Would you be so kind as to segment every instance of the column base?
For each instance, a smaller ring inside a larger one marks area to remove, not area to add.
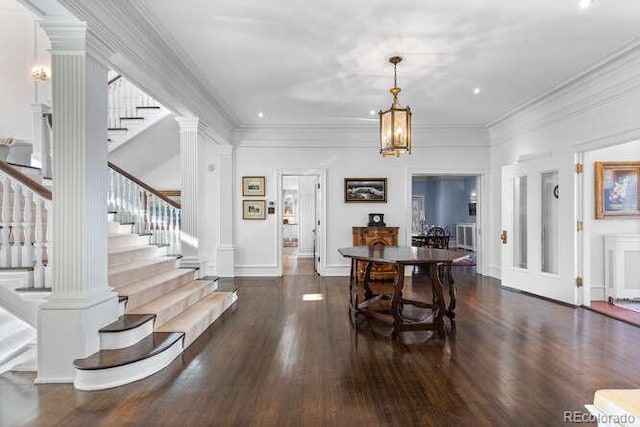
[[[60,383],[73,382],[75,377],[75,370],[73,364],[73,360],[86,357],[96,352],[100,349],[99,329],[117,319],[119,308],[117,294],[113,292],[108,292],[92,300],[75,295],[66,300],[63,296],[57,296],[40,307],[38,318],[38,376],[34,383]]]
[[[232,246],[221,246],[217,248],[217,275],[221,277],[235,277],[235,248]]]

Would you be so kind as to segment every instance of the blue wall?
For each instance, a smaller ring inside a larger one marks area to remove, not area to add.
[[[476,223],[476,216],[468,216],[468,206],[472,193],[476,193],[476,177],[414,177],[412,183],[412,196],[423,195],[425,198],[425,219],[428,224],[439,224],[444,226],[448,225],[454,228],[455,224],[464,222],[469,223]]]

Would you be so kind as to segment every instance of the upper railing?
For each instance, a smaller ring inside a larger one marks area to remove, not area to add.
[[[52,238],[52,195],[51,190],[43,186],[30,177],[20,172],[5,162],[0,161],[0,188],[2,192],[0,208],[0,268],[33,268],[34,276],[33,287],[39,289],[50,288],[52,281],[51,266],[53,257]]]
[[[108,129],[113,131],[116,130],[127,130],[130,124],[136,121],[143,120],[140,109],[149,108],[156,108],[160,105],[151,97],[136,87],[126,79],[120,77],[122,76],[117,74],[110,77],[108,88]]]
[[[117,222],[133,224],[134,233],[151,235],[151,244],[167,246],[169,255],[181,255],[180,235],[181,209],[180,204],[162,194],[148,185],[114,164],[109,163],[110,172],[108,200],[109,211],[115,213]]]

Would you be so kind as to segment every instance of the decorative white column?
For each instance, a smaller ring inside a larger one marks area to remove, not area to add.
[[[42,174],[46,177],[51,177],[50,138],[48,120],[45,115],[51,112],[50,106],[39,103],[37,104],[32,104],[32,124],[33,142],[32,165],[42,168]]]
[[[89,356],[99,349],[98,329],[118,318],[118,297],[108,285],[107,271],[107,68],[88,47],[86,24],[70,20],[64,21],[58,20],[44,20],[42,26],[50,37],[52,60],[52,90],[54,119],[53,132],[53,167],[55,174],[53,185],[53,221],[47,224],[53,228],[53,275],[52,292],[47,302],[41,306],[38,318],[38,382],[71,382],[74,378],[73,359]]]
[[[218,148],[217,168],[218,172],[218,204],[217,208],[219,213],[217,256],[216,264],[217,268],[217,275],[223,277],[234,277],[235,253],[235,249],[233,245],[233,150],[233,146],[229,145],[223,145]]]
[[[199,166],[199,134],[201,126],[199,119],[195,117],[180,116],[176,118],[180,128],[181,188],[181,227],[180,238],[182,249],[181,267],[202,269],[206,264],[201,254],[198,230],[198,184],[200,167]]]

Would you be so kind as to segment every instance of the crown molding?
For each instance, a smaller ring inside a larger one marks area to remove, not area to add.
[[[495,119],[488,122],[485,126],[488,128],[494,128],[520,115],[537,108],[541,105],[549,102],[588,84],[590,80],[609,73],[610,67],[624,60],[628,57],[636,55],[640,52],[640,35],[628,41],[611,53],[602,58],[581,72],[563,81],[541,94],[534,97]]]

